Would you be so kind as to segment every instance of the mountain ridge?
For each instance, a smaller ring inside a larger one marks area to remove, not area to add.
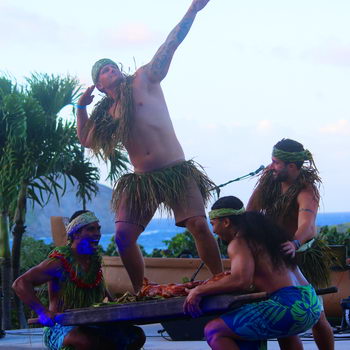
[[[61,216],[70,217],[76,211],[82,209],[82,204],[75,195],[76,189],[76,184],[68,182],[65,194],[60,197],[60,203],[57,202],[56,198],[52,197],[44,208],[35,203],[34,206],[28,205],[26,220],[26,233],[36,238],[48,237],[51,236],[51,231],[50,216]],[[112,188],[102,184],[97,184],[99,189],[98,193],[92,200],[87,202],[87,209],[93,211],[100,220],[102,228],[102,232],[110,234],[115,232],[115,228],[114,219],[115,215],[111,208]],[[320,226],[328,225],[337,227],[338,232],[344,232],[350,228],[350,212],[342,213],[319,213],[317,219],[317,225]],[[147,230],[157,230],[171,227],[173,223],[166,219],[154,218],[147,227]],[[175,231],[177,227],[173,226]]]

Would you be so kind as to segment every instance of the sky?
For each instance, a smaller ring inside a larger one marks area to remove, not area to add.
[[[163,90],[177,135],[188,159],[192,158],[204,166],[208,174],[218,185],[249,173],[270,162],[272,146],[283,138],[291,138],[300,142],[312,152],[323,181],[320,212],[350,212],[349,198],[350,150],[350,2],[346,0],[212,0],[197,16],[190,32],[176,52],[168,74],[162,83]],[[124,70],[132,72],[138,67],[149,62],[170,31],[182,18],[190,4],[190,0],[123,0],[86,1],[0,0],[0,73],[9,74],[20,82],[34,72],[76,76],[85,88],[91,84],[90,72],[92,64],[99,58],[108,57],[123,64]],[[256,182],[255,178],[232,183],[222,189],[221,195],[236,195],[246,203]],[[100,165],[103,178],[106,173],[105,167]]]

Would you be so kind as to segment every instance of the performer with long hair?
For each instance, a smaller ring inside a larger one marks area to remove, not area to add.
[[[199,255],[213,274],[221,273],[222,265],[217,244],[208,227],[204,206],[209,196],[209,190],[215,186],[199,166],[192,160],[186,161],[182,148],[175,134],[160,83],[166,76],[175,51],[187,35],[198,12],[206,6],[209,0],[193,0],[184,17],[170,33],[149,63],[141,67],[131,76],[124,74],[115,62],[109,59],[102,59],[96,62],[92,69],[92,77],[94,85],[87,89],[78,102],[78,134],[81,144],[106,158],[113,157],[116,149],[126,148],[135,172],[124,176],[115,184],[112,203],[116,214],[116,241],[120,255],[136,292],[141,289],[144,275],[144,262],[138,246],[136,242],[160,205],[168,211],[173,211],[177,226],[186,227],[194,236]],[[94,100],[92,93],[95,87],[106,95],[95,107],[89,119],[85,108]]]
[[[319,318],[321,310],[319,301],[314,289],[304,277],[296,265],[292,257],[284,254],[281,250],[281,245],[290,239],[289,233],[281,229],[264,215],[257,212],[246,212],[242,203],[237,197],[230,196],[221,198],[213,205],[209,215],[213,230],[220,238],[228,243],[227,251],[230,261],[230,273],[217,281],[201,285],[190,290],[184,305],[185,311],[195,317],[201,315],[200,302],[203,297],[208,295],[253,290],[266,291],[270,297],[266,300],[244,305],[225,314],[209,322],[205,328],[206,339],[213,350],[258,349],[265,349],[264,342],[268,339],[292,336],[307,330],[315,324]]]
[[[299,266],[306,277],[313,286],[317,288],[326,287],[329,283],[329,275],[331,260],[330,250],[322,240],[317,237],[315,221],[320,199],[319,188],[321,181],[311,152],[305,149],[301,143],[290,139],[282,139],[273,148],[271,165],[263,172],[247,205],[247,210],[263,212],[290,234],[292,238],[281,246],[286,255],[296,256]],[[312,329],[315,341],[320,350],[334,350],[334,340],[332,328],[328,322],[323,311],[319,321]],[[290,349],[297,350],[303,348],[300,339],[294,338],[279,339],[281,348],[285,350]]]

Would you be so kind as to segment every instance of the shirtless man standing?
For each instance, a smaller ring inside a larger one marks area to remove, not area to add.
[[[282,139],[273,148],[271,165],[266,169],[259,180],[247,206],[247,211],[262,211],[271,217],[276,223],[290,234],[293,239],[283,244],[282,249],[286,254],[294,257],[297,250],[307,242],[313,242],[313,249],[318,241],[311,241],[317,235],[315,222],[320,198],[318,187],[321,181],[311,153],[298,142],[290,139]],[[312,329],[317,346],[321,350],[330,350],[334,349],[333,331],[325,316],[324,310],[322,311],[320,319]],[[302,349],[302,344],[299,337],[279,339],[282,350],[291,349],[295,350]],[[309,281],[316,287],[321,287],[320,282],[311,280],[314,273],[306,275]],[[315,266],[301,266],[302,270],[306,273],[308,269],[315,269]],[[308,167],[303,165],[306,160],[310,163]],[[308,253],[305,245],[305,255]]]
[[[96,62],[92,69],[93,86],[89,87],[78,101],[78,136],[82,145],[91,149],[97,154],[101,154],[106,158],[112,157],[117,147],[126,147],[135,173],[125,175],[119,180],[114,189],[112,202],[116,215],[116,242],[121,257],[136,292],[142,287],[144,274],[144,262],[137,244],[137,239],[151,219],[159,205],[163,204],[168,211],[173,210],[177,225],[187,228],[194,236],[199,255],[213,274],[221,273],[222,267],[218,247],[206,221],[204,206],[208,196],[208,190],[214,186],[206,175],[197,168],[193,161],[186,161],[185,156],[174,130],[160,84],[167,74],[174,53],[189,31],[198,12],[206,6],[209,0],[194,0],[183,18],[171,32],[149,63],[141,67],[131,76],[125,75],[111,59],[102,59]],[[95,107],[89,119],[85,108],[93,101],[93,91],[95,87],[107,95]]]
[[[270,296],[267,300],[244,305],[225,314],[209,322],[205,328],[205,336],[212,350],[259,349],[263,348],[262,340],[284,337],[304,332],[310,328],[318,320],[320,313],[320,303],[313,288],[304,277],[292,259],[288,256],[284,255],[280,248],[281,244],[289,239],[289,234],[281,229],[261,213],[253,212],[245,212],[243,204],[238,198],[230,196],[220,198],[213,206],[209,216],[213,229],[224,241],[228,243],[227,252],[230,259],[231,273],[220,280],[198,286],[190,290],[184,305],[184,311],[196,317],[201,315],[200,302],[203,296],[249,290],[252,285],[258,290],[267,292]]]

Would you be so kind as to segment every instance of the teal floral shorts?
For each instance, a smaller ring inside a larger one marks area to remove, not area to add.
[[[271,294],[268,300],[245,305],[237,309],[222,315],[221,318],[232,331],[237,335],[247,340],[259,340],[277,338],[281,338],[302,333],[310,329],[319,319],[321,312],[321,305],[315,291],[310,284],[305,286],[294,286],[282,288]]]

